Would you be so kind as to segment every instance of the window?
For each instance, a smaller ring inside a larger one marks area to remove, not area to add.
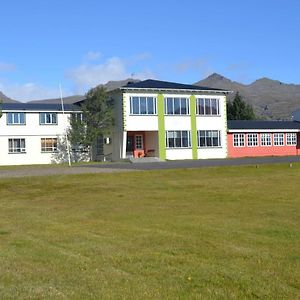
[[[7,113],[7,125],[25,125],[25,113],[23,112],[11,112]]]
[[[216,130],[199,130],[201,131],[197,131],[198,147],[221,147],[221,144],[220,131]]]
[[[73,113],[72,112],[71,117],[73,120],[73,121],[78,122],[82,122],[83,120],[83,113]]]
[[[269,133],[265,133],[261,134],[261,146],[270,146],[272,145],[271,138],[271,134]]]
[[[40,124],[44,125],[53,124],[57,124],[57,113],[40,113]]]
[[[205,98],[197,98],[196,104],[197,114],[200,115],[218,115],[220,114],[219,109],[219,99],[214,99],[216,98],[211,99]]]
[[[154,97],[130,97],[130,114],[137,115],[152,115],[156,114],[156,98]]]
[[[165,114],[170,115],[188,115],[189,113],[189,99],[187,98],[180,98],[172,97],[168,97],[164,99],[165,107]]]
[[[234,134],[233,141],[233,146],[236,147],[244,147],[245,145],[245,134]]]
[[[283,146],[284,144],[284,134],[282,133],[274,133],[274,146]]]
[[[248,134],[247,137],[247,144],[249,147],[253,147],[258,146],[258,134],[254,133],[256,134]]]
[[[286,136],[286,145],[291,146],[293,145],[297,145],[297,134],[295,133],[287,133]]]
[[[138,149],[143,149],[143,136],[141,135],[135,135],[135,148]]]
[[[41,138],[41,152],[53,152],[57,151],[57,138]]]
[[[191,147],[190,136],[190,131],[166,131],[166,147],[169,148],[186,148]]]
[[[11,153],[24,153],[26,152],[25,143],[25,139],[9,139],[8,142],[8,152]]]

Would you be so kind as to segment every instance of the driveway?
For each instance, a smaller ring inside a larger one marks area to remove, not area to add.
[[[126,162],[114,163],[81,165],[77,165],[70,167],[61,167],[39,166],[35,167],[33,166],[27,167],[23,166],[5,169],[0,169],[0,178],[22,177],[33,176],[42,176],[61,175],[76,174],[99,173],[107,173],[126,172],[142,170],[178,169],[179,168],[201,168],[206,167],[227,166],[250,165],[285,163],[289,164],[295,162],[300,162],[300,156],[292,156],[290,157],[272,157],[250,158],[225,159],[190,160],[161,162],[133,163]]]

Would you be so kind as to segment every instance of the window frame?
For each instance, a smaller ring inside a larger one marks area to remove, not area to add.
[[[165,136],[165,144],[167,149],[190,149],[191,147],[191,131],[189,130],[167,130]],[[183,146],[184,142],[183,143],[184,139],[187,139],[187,146]],[[170,140],[173,140],[173,143],[170,143]],[[180,141],[180,144],[178,147],[178,141]],[[187,136],[183,136],[183,133],[187,134],[185,135]],[[180,137],[177,136],[180,134]],[[173,135],[173,137],[170,136]]]
[[[9,138],[8,141],[8,154],[25,154],[26,152],[26,142],[25,138]],[[15,146],[15,142],[18,141],[19,141],[19,145]]]
[[[40,112],[39,115],[39,124],[42,125],[58,125],[58,113],[56,112]],[[51,121],[49,122],[47,122],[47,116],[49,116]],[[55,122],[53,122],[53,116],[55,116]],[[46,122],[43,122],[44,121]]]
[[[129,110],[130,115],[137,116],[148,116],[157,115],[157,97],[151,96],[130,96],[129,100],[130,104]],[[141,113],[141,98],[145,98],[146,104],[145,109],[146,107],[146,113]],[[138,100],[138,113],[135,113],[134,110],[134,100]],[[152,103],[153,113],[149,113],[149,108],[150,106],[148,105],[151,101]],[[152,97],[152,101],[151,100]]]
[[[45,138],[41,138],[41,153],[54,153],[58,151],[58,138],[46,137]],[[49,147],[46,146],[47,144],[46,140],[51,140],[51,144],[53,144]],[[45,143],[45,146],[43,146],[43,139]],[[56,147],[55,145],[56,143]]]
[[[265,147],[271,147],[272,145],[272,134],[270,133],[261,133],[260,136],[260,146]],[[267,139],[265,138],[268,137]],[[265,142],[270,142],[268,143]]]
[[[26,125],[26,116],[25,112],[7,112],[6,115],[6,124],[10,126],[13,125]],[[17,115],[18,116],[18,120],[21,120],[21,117],[20,116],[23,115],[23,118],[24,122],[15,122],[15,115]],[[9,119],[9,115],[13,116],[12,117],[12,121],[10,124]]]
[[[277,147],[278,146],[282,146],[280,147],[284,146],[284,133],[274,133],[273,136],[273,145]]]
[[[196,115],[201,116],[219,116],[221,115],[220,110],[220,99],[218,98],[196,98]],[[216,101],[216,113],[213,113],[213,110],[212,101]],[[209,107],[209,111],[207,113],[207,107]],[[203,102],[203,105],[201,105],[201,102]],[[207,104],[208,102],[208,106]]]
[[[220,148],[222,147],[221,136],[221,130],[197,130],[197,147],[200,148]],[[213,133],[217,133],[217,145],[214,145],[214,138]],[[204,137],[204,144],[206,145],[202,145],[201,141]],[[201,133],[204,133],[204,135],[201,135]],[[210,143],[208,143],[208,142],[210,138]]]
[[[234,133],[233,136],[233,147],[245,147],[245,133]]]
[[[164,97],[164,114],[167,116],[189,116],[190,114],[190,101],[189,97]],[[176,113],[175,106],[175,102],[179,104],[179,113]],[[183,108],[182,103],[185,102],[185,109],[184,107],[185,113],[183,113]],[[172,107],[169,107],[170,101]]]
[[[297,146],[298,143],[297,138],[297,133],[286,133],[286,146]]]
[[[258,147],[259,144],[258,133],[248,133],[247,136],[247,146],[250,147]]]

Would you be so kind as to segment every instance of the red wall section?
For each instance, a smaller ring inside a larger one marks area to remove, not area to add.
[[[300,155],[300,133],[297,134],[297,145],[293,146],[286,146],[286,133],[284,140],[284,146],[273,146],[273,133],[272,136],[272,146],[260,146],[260,134],[258,134],[258,146],[252,147],[247,146],[247,132],[238,132],[245,134],[245,147],[233,147],[233,137],[234,133],[227,133],[228,151],[228,157],[234,158],[243,157],[267,156],[283,156]]]

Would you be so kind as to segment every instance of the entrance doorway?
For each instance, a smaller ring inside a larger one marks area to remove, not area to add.
[[[144,138],[144,134],[142,133],[138,133],[128,132],[127,135],[126,154],[127,157],[132,157],[137,158],[144,157],[145,155]]]

